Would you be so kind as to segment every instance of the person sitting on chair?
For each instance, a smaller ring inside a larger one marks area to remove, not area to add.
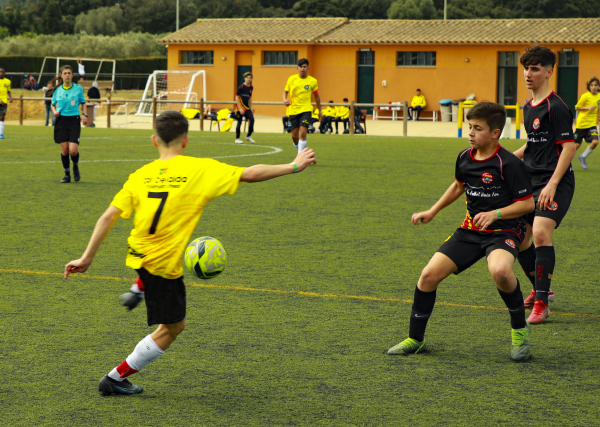
[[[413,98],[411,102],[411,106],[408,108],[409,118],[408,120],[412,120],[412,112],[415,111],[417,115],[416,120],[417,122],[419,119],[420,113],[426,106],[426,102],[425,98],[421,93],[420,89],[417,89],[416,94]]]
[[[324,133],[331,134],[333,130],[332,123],[336,116],[336,107],[332,106],[328,106],[322,110],[322,119],[319,128],[319,133]],[[332,99],[328,104],[333,104]]]
[[[343,122],[344,127],[344,131],[347,129],[349,122],[350,109],[348,107],[344,106],[338,106],[336,109],[336,116],[334,122],[335,122],[336,134],[339,134],[338,127],[338,123]],[[348,103],[348,99],[344,97],[343,101],[344,103]]]

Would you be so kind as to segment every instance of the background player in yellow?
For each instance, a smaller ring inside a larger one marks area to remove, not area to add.
[[[583,169],[588,169],[586,158],[591,154],[598,144],[598,130],[597,125],[599,117],[598,110],[600,99],[600,80],[596,77],[592,77],[585,83],[588,91],[582,95],[575,108],[578,113],[576,121],[575,143],[578,150],[584,138],[589,145],[585,151],[578,158]]]
[[[309,61],[304,58],[299,60],[297,68],[298,74],[293,75],[288,78],[283,95],[283,101],[285,105],[291,107],[288,117],[291,124],[291,133],[294,145],[300,153],[307,146],[307,131],[311,121],[311,116],[313,109],[311,102],[311,97],[313,94],[319,113],[319,120],[322,118],[320,97],[318,93],[318,84],[316,79],[308,75],[309,67]]]
[[[4,139],[4,122],[7,109],[7,102],[14,102],[11,94],[11,81],[5,77],[5,70],[0,67],[0,139]]]
[[[153,144],[159,149],[159,159],[142,167],[133,173],[97,223],[85,252],[80,259],[69,262],[65,267],[64,277],[68,278],[69,274],[86,271],[90,266],[102,242],[119,216],[128,219],[135,210],[133,229],[128,240],[129,248],[126,261],[127,266],[136,269],[139,279],[132,288],[132,294],[145,291],[148,325],[159,324],[157,329],[138,343],[133,352],[119,365],[101,379],[99,383],[99,390],[103,395],[116,394],[135,394],[143,392],[142,388],[129,382],[126,377],[137,372],[162,355],[184,329],[186,310],[185,289],[182,276],[182,259],[184,250],[204,208],[210,200],[224,194],[234,195],[241,182],[258,182],[302,171],[311,163],[316,162],[314,152],[308,148],[300,152],[292,163],[279,165],[256,165],[246,168],[227,165],[212,159],[201,159],[184,156],[184,150],[188,142],[188,121],[180,112],[167,111],[156,118],[156,134],[152,136]],[[131,307],[135,307],[143,297],[133,295]]]

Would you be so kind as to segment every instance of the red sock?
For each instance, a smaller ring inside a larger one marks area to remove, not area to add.
[[[142,281],[140,277],[139,276],[135,283],[140,291],[143,292],[145,292],[145,286]]]
[[[116,369],[120,376],[120,378],[125,378],[129,376],[130,375],[137,373],[138,371],[131,368],[128,364],[126,360],[124,360],[120,365],[116,367]]]

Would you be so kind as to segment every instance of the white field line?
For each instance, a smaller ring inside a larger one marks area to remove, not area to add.
[[[260,147],[269,148],[273,150],[265,153],[242,154],[236,155],[219,156],[209,157],[213,159],[238,158],[243,157],[262,156],[276,154],[283,151],[281,148],[269,146],[257,145],[248,145],[248,147]],[[81,163],[94,163],[117,162],[150,162],[158,159],[154,158],[152,159],[117,159],[95,160],[82,160]],[[49,164],[60,163],[60,161],[24,161],[20,162],[0,162],[0,164],[10,165],[11,164]]]

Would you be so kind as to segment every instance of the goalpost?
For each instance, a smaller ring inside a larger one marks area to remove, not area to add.
[[[41,81],[44,70],[45,64],[48,59],[56,59],[56,70],[55,72],[58,76],[60,69],[60,61],[75,61],[79,60],[89,62],[98,62],[99,64],[93,81],[97,81],[102,66],[104,62],[112,63],[112,79],[113,84],[110,90],[114,90],[114,86],[116,70],[116,60],[112,59],[83,58],[57,57],[45,57],[43,62],[38,80],[38,84]],[[78,70],[74,69],[72,74],[77,74]]]
[[[152,100],[155,96],[158,101],[186,101],[182,103],[157,103],[157,114],[171,110],[180,111],[184,108],[199,108],[196,102],[203,98],[206,99],[206,74],[204,70],[196,71],[179,71],[157,70],[152,73],[149,77],[141,100]],[[152,102],[140,102],[136,115],[139,116],[152,116]]]

